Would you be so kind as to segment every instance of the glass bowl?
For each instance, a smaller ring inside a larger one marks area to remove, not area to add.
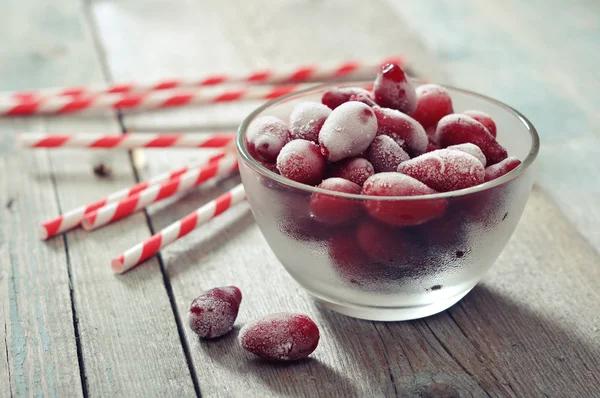
[[[368,87],[371,81],[350,84],[324,84],[270,101],[253,112],[244,120],[238,131],[237,144],[241,176],[254,217],[268,244],[288,273],[324,307],[352,317],[384,321],[410,320],[435,314],[448,308],[460,300],[476,285],[502,252],[518,223],[531,190],[534,178],[533,164],[539,149],[539,138],[532,124],[516,110],[491,98],[461,89],[445,86],[451,94],[455,112],[474,109],[489,113],[497,125],[497,139],[507,149],[510,156],[517,156],[523,163],[509,173],[495,180],[463,190],[424,196],[402,197],[378,197],[337,193],[298,183],[282,177],[252,157],[245,144],[246,128],[256,117],[270,115],[286,121],[294,106],[303,101],[320,101],[322,94],[330,88],[343,86]],[[341,225],[322,224],[311,216],[310,203],[315,195],[335,201],[334,210],[355,206],[359,214],[352,222]],[[378,214],[368,210],[384,208],[388,214],[407,214],[427,208],[435,208],[437,217],[421,224],[401,227],[390,225],[372,216]]]

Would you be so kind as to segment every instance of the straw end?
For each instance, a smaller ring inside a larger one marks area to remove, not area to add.
[[[49,237],[49,235],[47,230],[42,224],[39,228],[39,236],[41,240],[47,240]]]
[[[111,268],[113,272],[117,274],[121,274],[127,270],[123,268],[124,264],[124,256],[122,255],[111,261]]]

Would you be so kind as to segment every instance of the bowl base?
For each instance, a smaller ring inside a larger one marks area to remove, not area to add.
[[[386,321],[388,322],[412,320],[422,318],[439,313],[449,308],[459,301],[472,290],[473,286],[453,296],[431,304],[418,306],[391,307],[362,306],[354,304],[338,302],[309,292],[316,300],[322,308],[326,308],[344,315],[360,319],[376,321]]]

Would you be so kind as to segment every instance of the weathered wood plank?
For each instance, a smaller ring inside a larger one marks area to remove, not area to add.
[[[586,366],[597,367],[597,318],[578,319],[579,313],[586,313],[599,275],[587,271],[585,264],[598,264],[598,257],[539,190],[534,191],[522,221],[509,246],[483,284],[450,311],[419,322],[380,324],[355,320],[318,309],[282,269],[249,216],[244,204],[162,251],[162,257],[169,274],[182,323],[191,300],[203,290],[217,285],[236,284],[245,292],[238,326],[259,315],[281,310],[307,312],[319,323],[323,333],[322,341],[312,360],[290,366],[279,366],[252,360],[238,348],[235,333],[213,342],[200,341],[184,327],[202,393],[208,396],[316,396],[324,391],[337,396],[424,396],[445,393],[451,396],[499,396],[566,395],[569,383],[582,395],[594,395],[596,386],[583,383],[587,374]],[[402,23],[382,4],[317,3],[305,1],[268,3],[259,1],[208,6],[201,2],[155,2],[151,10],[140,2],[95,1],[93,8],[114,80],[128,80],[143,76],[193,75],[234,66],[244,68],[319,60],[324,56],[342,58],[358,54],[381,55],[402,50],[417,60],[425,58]],[[221,123],[241,118],[247,107],[235,106],[227,109],[199,109],[125,117],[125,126],[201,126],[215,120]],[[238,181],[234,179],[219,187],[198,190],[174,204],[162,204],[150,208],[152,225],[158,229],[181,217]],[[178,165],[195,152],[147,151],[148,169],[142,172],[152,174]],[[128,55],[136,52],[140,43],[132,38],[146,33],[154,53],[171,54],[178,62],[166,66]],[[215,38],[212,43],[203,42],[202,53],[188,51],[206,37]],[[577,291],[564,289],[558,281],[569,277],[568,286],[580,284]],[[568,353],[564,363],[555,363],[554,352]],[[436,81],[445,79],[444,73],[425,72]],[[569,342],[567,328],[580,337]],[[551,233],[555,241],[549,240],[549,228],[555,224],[560,227]],[[222,25],[215,26],[209,19],[218,18]],[[565,297],[563,304],[555,304],[557,297]],[[221,26],[230,28],[226,37]],[[291,25],[291,14],[299,19]],[[526,359],[529,351],[536,355]]]
[[[423,40],[448,71],[457,85],[484,93],[504,101],[524,113],[537,128],[541,136],[542,144],[539,160],[540,167],[539,182],[583,235],[600,251],[600,209],[597,204],[600,188],[600,175],[596,172],[600,167],[600,118],[597,111],[600,100],[600,83],[596,66],[600,63],[600,3],[592,1],[581,1],[572,5],[558,0],[550,1],[537,0],[498,2],[483,2],[470,0],[406,1],[389,1],[417,32],[424,32]]]
[[[3,172],[9,178],[1,180],[2,205],[14,198],[12,211],[2,209],[2,261],[8,272],[2,280],[3,313],[8,325],[9,360],[13,390],[17,395],[67,396],[77,394],[130,396],[134,395],[191,396],[195,393],[166,289],[156,260],[151,261],[145,271],[125,281],[115,278],[108,265],[118,241],[143,239],[150,233],[143,213],[92,234],[76,231],[42,244],[37,237],[37,226],[40,221],[129,185],[135,181],[128,154],[123,152],[95,153],[80,151],[2,154]],[[3,25],[13,38],[3,47],[1,89],[88,83],[103,81],[101,66],[81,2],[76,0],[62,0],[51,4],[41,4],[37,1],[19,2],[18,14],[2,13],[9,23]],[[10,138],[15,130],[82,131],[119,131],[119,126],[114,117],[100,118],[77,117],[73,118],[25,119],[12,125],[3,121]],[[92,172],[92,166],[101,160],[115,171],[110,179],[98,179]],[[79,341],[79,359],[85,385],[81,385],[75,339]],[[76,315],[71,315],[71,298]]]

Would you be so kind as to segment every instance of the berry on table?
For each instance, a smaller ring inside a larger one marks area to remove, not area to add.
[[[239,342],[244,349],[261,358],[274,361],[292,361],[308,357],[317,347],[319,340],[319,330],[316,324],[306,315],[290,313],[277,313],[265,316],[243,327],[239,335]]]
[[[192,330],[202,338],[214,338],[219,337],[229,332],[232,328],[237,316],[242,298],[241,290],[234,286],[219,287],[208,290],[192,301],[189,311],[189,325]]]

